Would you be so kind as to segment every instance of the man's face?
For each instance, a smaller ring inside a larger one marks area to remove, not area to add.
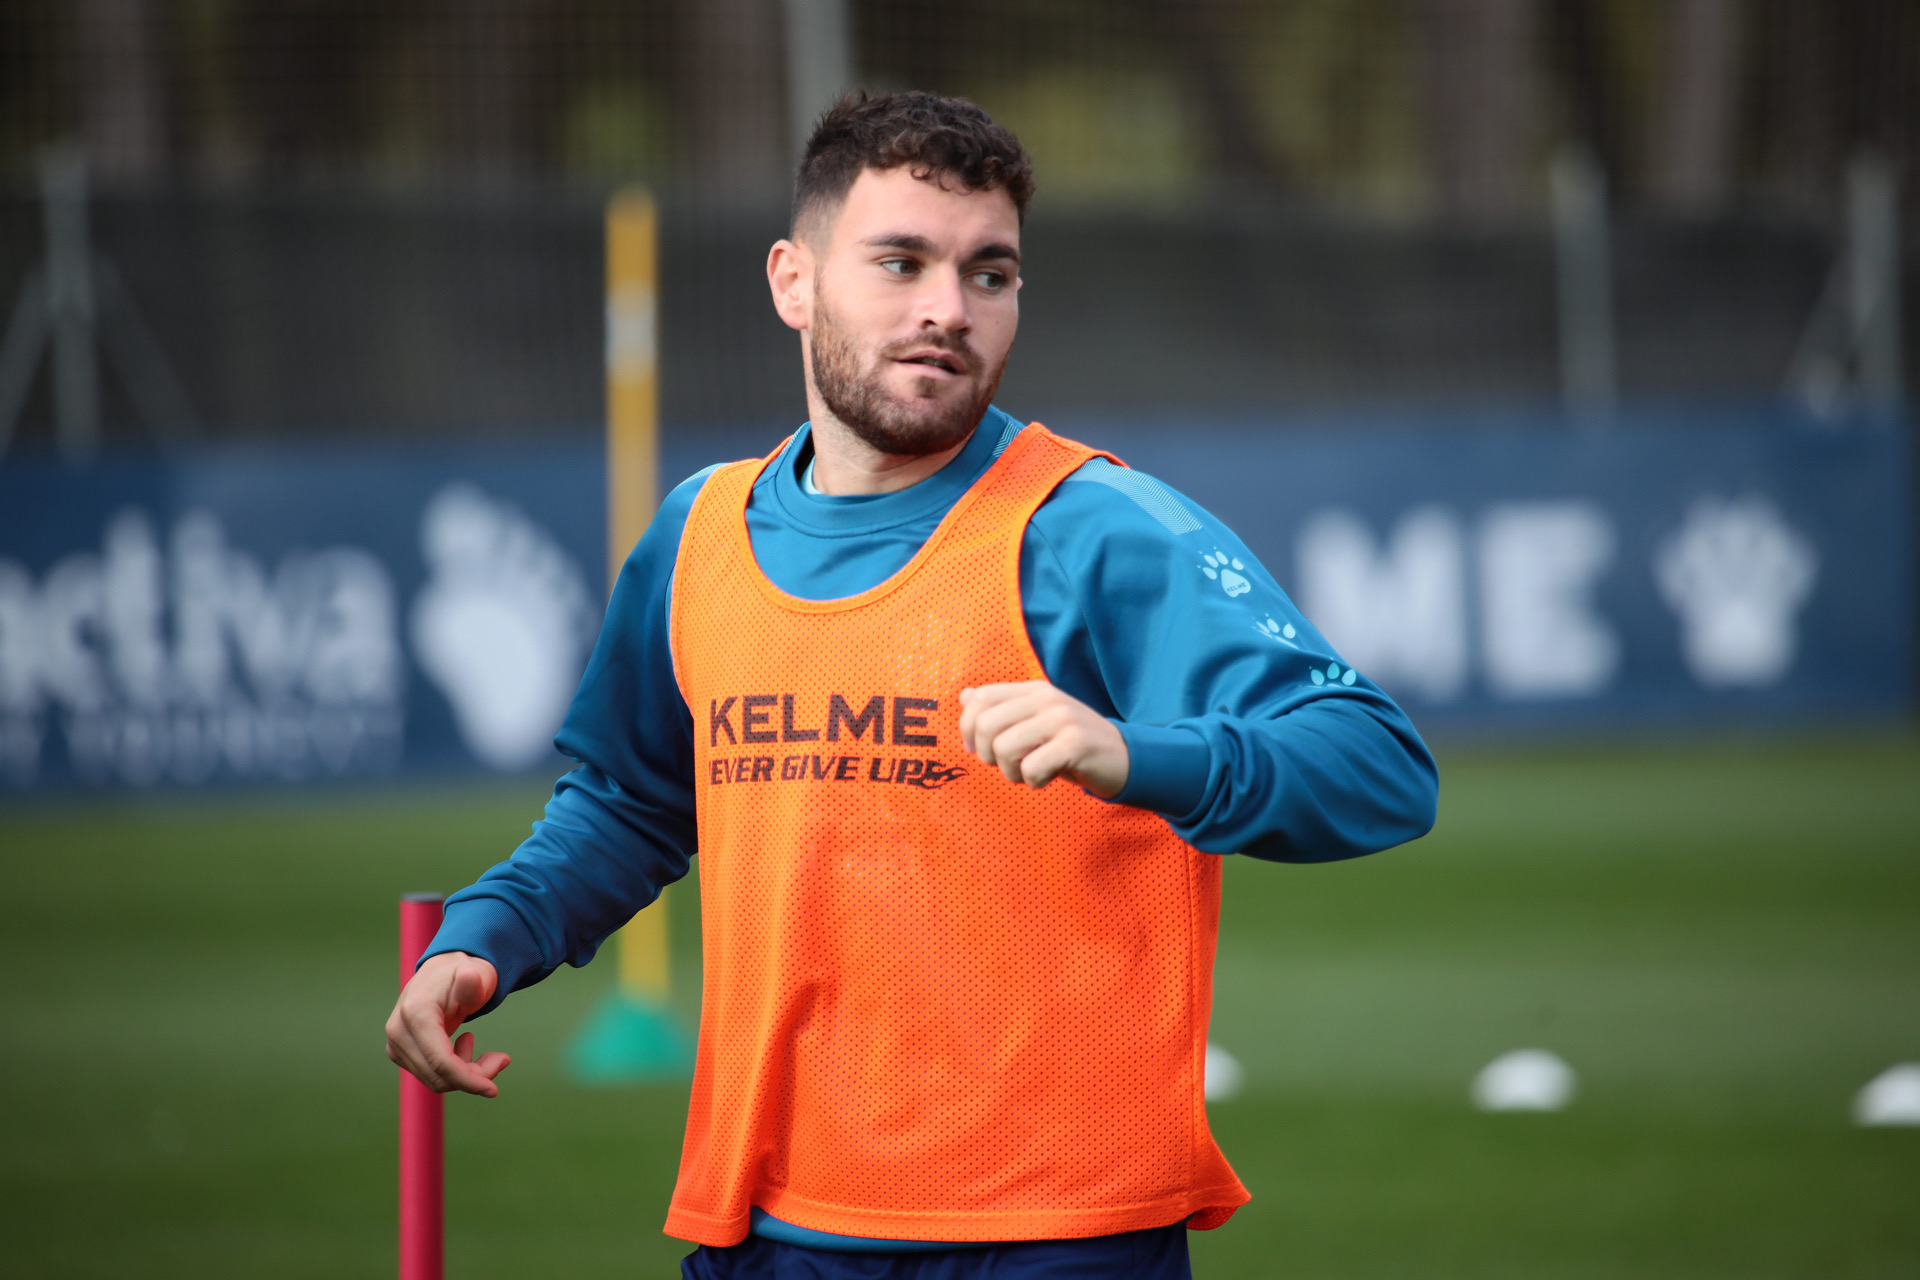
[[[907,167],[861,173],[835,218],[809,235],[814,257],[811,316],[807,329],[810,378],[829,410],[871,448],[894,456],[917,456],[939,452],[964,441],[991,404],[1017,328],[1019,219],[1011,199],[1002,189],[972,191],[914,178]]]

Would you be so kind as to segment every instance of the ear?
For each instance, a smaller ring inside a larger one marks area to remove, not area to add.
[[[767,277],[775,309],[781,320],[791,328],[803,331],[810,328],[813,299],[814,262],[812,252],[804,244],[783,238],[772,246],[767,262]]]

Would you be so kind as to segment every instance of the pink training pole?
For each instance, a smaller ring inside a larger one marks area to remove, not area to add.
[[[399,1235],[399,1280],[443,1280],[444,1223],[443,1099],[404,1069],[400,1071]],[[443,915],[443,897],[432,894],[407,894],[400,899],[400,982],[403,989],[438,929]]]

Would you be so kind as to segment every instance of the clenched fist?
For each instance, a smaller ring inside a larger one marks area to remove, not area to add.
[[[1009,780],[1038,788],[1063,775],[1101,798],[1111,799],[1125,788],[1131,765],[1125,741],[1115,724],[1068,694],[1044,681],[989,684],[962,690],[960,729],[965,747],[986,764],[998,767]]]

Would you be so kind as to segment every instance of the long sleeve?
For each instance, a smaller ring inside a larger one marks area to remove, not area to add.
[[[486,958],[499,972],[500,984],[489,1010],[512,991],[535,984],[564,963],[580,966],[591,960],[603,940],[687,872],[696,847],[691,720],[674,679],[668,633],[668,605],[679,540],[704,473],[675,488],[619,573],[603,628],[555,744],[580,765],[559,780],[542,818],[512,856],[448,899],[442,927],[425,956],[458,950]]]
[[[1029,632],[1051,681],[1119,723],[1132,761],[1127,789],[1115,801],[1161,812],[1176,832],[1200,849],[1284,861],[1328,861],[1370,853],[1416,838],[1432,827],[1437,801],[1437,771],[1431,755],[1400,708],[1361,673],[1349,669],[1234,534],[1197,504],[1149,477],[1096,460],[1063,484],[1034,517],[1022,548],[1022,591]]]
[[[1051,681],[1118,722],[1132,757],[1129,784],[1117,801],[1161,813],[1177,833],[1201,849],[1291,862],[1354,857],[1418,837],[1432,825],[1438,782],[1433,760],[1401,710],[1363,675],[1350,671],[1234,535],[1205,511],[1157,481],[1100,461],[1081,469],[1035,514],[1022,547],[1021,582],[1027,629]],[[544,817],[512,856],[448,900],[446,921],[427,955],[459,949],[489,959],[502,977],[494,1002],[567,964],[586,964],[604,939],[688,870],[695,848],[692,721],[673,676],[667,608],[679,539],[705,473],[676,488],[620,573],[601,635],[556,744],[581,765],[558,781]],[[961,471],[900,494],[804,509],[790,466],[771,469],[747,514],[757,556],[782,587],[810,599],[839,598],[873,586],[911,557],[956,497],[991,460],[994,439],[984,437]],[[772,494],[776,482],[793,490],[782,503]]]

